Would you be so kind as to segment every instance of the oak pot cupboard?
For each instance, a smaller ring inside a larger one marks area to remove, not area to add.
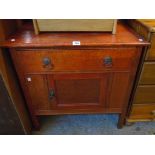
[[[42,33],[38,35],[34,34],[33,30],[22,30],[11,36],[3,45],[4,46],[9,48],[12,59],[21,84],[26,101],[29,108],[34,127],[38,129],[39,125],[38,116],[43,115],[79,114],[102,113],[115,113],[119,114],[118,128],[122,128],[125,122],[129,98],[133,84],[133,83],[141,55],[143,52],[143,47],[149,44],[143,40],[139,40],[139,37],[127,27],[119,22],[116,36],[108,33],[97,33],[93,32],[77,33]],[[76,45],[72,43],[77,40],[80,44]]]

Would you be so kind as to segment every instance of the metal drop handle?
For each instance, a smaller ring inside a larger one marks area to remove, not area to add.
[[[44,59],[43,57],[42,64],[43,62],[43,67],[47,69],[53,69],[54,68],[54,64],[53,66],[51,59],[47,57],[45,57]]]
[[[112,65],[112,57],[108,56],[107,55],[104,59],[104,64],[107,65]]]
[[[154,109],[151,113],[151,114],[155,116],[155,111]]]
[[[45,59],[44,57],[42,61],[44,66],[47,66],[51,64],[51,59],[47,57],[45,57]]]
[[[55,97],[55,93],[53,89],[50,89],[49,92],[49,99],[51,100]]]
[[[106,56],[104,59],[104,65],[108,67],[111,67],[112,65],[112,57],[110,56]]]

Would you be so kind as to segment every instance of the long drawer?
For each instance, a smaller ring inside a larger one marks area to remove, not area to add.
[[[155,62],[145,62],[143,68],[140,80],[140,82],[138,83],[143,84],[155,84]]]
[[[150,39],[151,43],[151,47],[148,49],[147,53],[146,60],[155,60],[155,33],[152,33],[152,35]]]
[[[113,70],[127,70],[132,68],[133,64],[136,60],[135,59],[137,53],[138,55],[136,48],[120,48],[122,49],[114,48],[106,48],[102,50],[98,49],[91,50],[80,50],[68,49],[70,50],[64,49],[54,49],[34,50],[30,50],[24,49],[12,51],[11,53],[14,58],[15,62],[19,68],[23,71],[28,72],[61,71],[103,71],[108,69]]]
[[[155,104],[147,105],[149,104],[142,104],[144,105],[139,104],[141,105],[133,105],[132,110],[130,115],[130,119],[155,119]]]
[[[144,86],[138,86],[138,87],[136,91],[135,97],[133,102],[135,103],[133,104],[146,104],[155,103],[155,85],[146,85]]]

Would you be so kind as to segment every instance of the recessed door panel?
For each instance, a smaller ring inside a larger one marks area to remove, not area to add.
[[[48,75],[49,89],[54,89],[55,93],[55,97],[57,102],[56,107],[64,107],[81,108],[87,108],[100,107],[104,108],[106,103],[106,99],[107,79],[107,75],[105,74],[97,74],[99,73],[92,74],[86,73],[84,74],[73,73],[69,74],[56,74],[49,76]]]

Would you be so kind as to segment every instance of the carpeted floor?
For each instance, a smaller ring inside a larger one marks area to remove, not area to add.
[[[41,122],[41,127],[40,131],[36,131],[32,133],[34,134],[45,135],[151,135],[155,134],[155,122],[139,122],[134,124],[130,126],[126,126],[122,129],[117,129],[117,125],[118,117],[117,115],[66,115],[62,116],[51,116],[45,117],[45,116],[40,118]]]

